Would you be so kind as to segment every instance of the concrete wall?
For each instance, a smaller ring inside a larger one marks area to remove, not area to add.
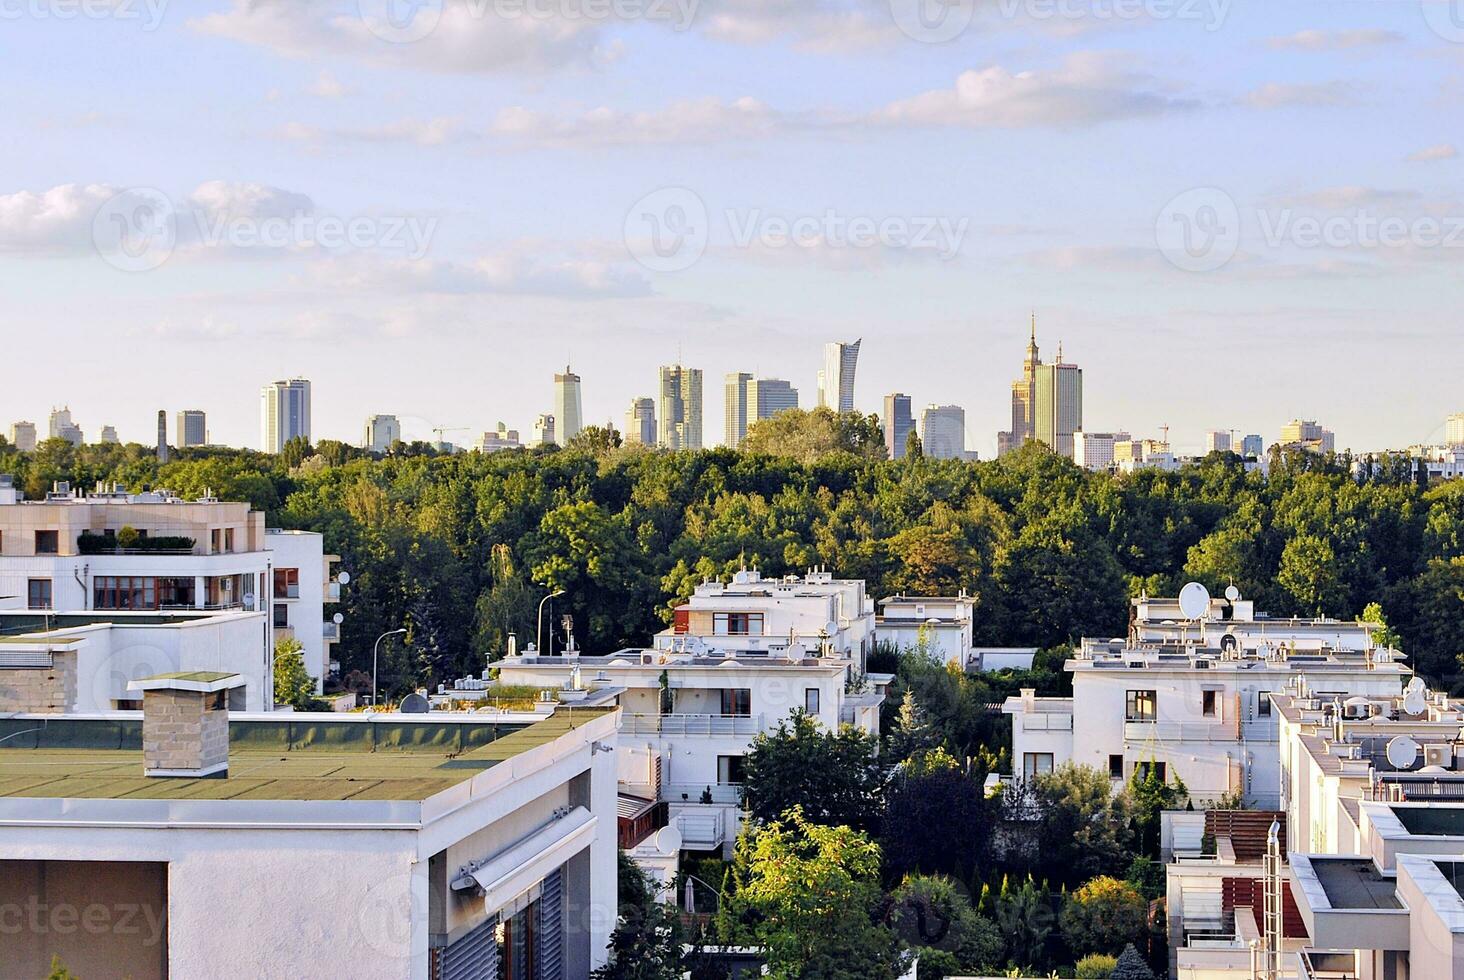
[[[54,648],[51,653],[52,663],[51,668],[0,668],[0,712],[12,712],[58,714],[74,710],[77,698],[77,652],[73,649]]]
[[[317,682],[317,694],[322,688],[321,684],[328,671],[327,645],[323,640],[324,598],[326,587],[323,538],[319,533],[295,531],[277,531],[265,534],[265,543],[272,553],[273,570],[292,568],[298,571],[299,597],[294,599],[274,597],[272,580],[264,608],[272,615],[272,605],[279,604],[286,606],[289,625],[287,634],[276,631],[277,641],[283,635],[291,635],[302,644],[305,667]]]

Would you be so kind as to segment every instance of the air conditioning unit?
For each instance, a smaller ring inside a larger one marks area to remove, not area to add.
[[[1452,744],[1446,743],[1439,744],[1424,745],[1424,760],[1425,766],[1438,766],[1445,769],[1451,769],[1454,761],[1454,749]]]

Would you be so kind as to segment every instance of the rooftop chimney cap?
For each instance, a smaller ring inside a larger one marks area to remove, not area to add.
[[[127,686],[129,691],[165,690],[190,692],[206,694],[246,687],[246,683],[243,677],[236,673],[197,671],[162,674],[130,681]]]

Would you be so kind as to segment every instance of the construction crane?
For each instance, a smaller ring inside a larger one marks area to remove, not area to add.
[[[444,441],[444,434],[462,431],[471,431],[472,427],[464,426],[438,426],[431,429],[436,436],[436,447],[440,452],[446,444]]]

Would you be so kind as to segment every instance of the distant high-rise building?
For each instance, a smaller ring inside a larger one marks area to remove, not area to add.
[[[862,339],[851,343],[832,342],[825,345],[823,367],[819,374],[818,405],[841,413],[854,411],[855,377],[859,352]]]
[[[105,425],[101,428],[98,441],[102,444],[120,444],[120,439],[114,426],[110,425]]]
[[[156,422],[156,456],[159,463],[167,463],[170,455],[167,437],[167,415],[165,410],[160,409],[157,413]]]
[[[1248,434],[1242,439],[1241,448],[1241,455],[1250,458],[1258,458],[1265,454],[1264,438],[1258,434]]]
[[[625,431],[622,441],[628,445],[634,444],[653,446],[657,444],[657,430],[655,400],[649,397],[637,397],[632,400],[626,414]]]
[[[1232,448],[1232,436],[1229,430],[1211,430],[1206,433],[1205,451],[1207,455],[1216,452],[1230,452]]]
[[[564,446],[582,430],[581,378],[566,365],[564,373],[554,375],[555,387],[554,414],[556,421],[557,441]]]
[[[1316,421],[1295,419],[1283,427],[1279,441],[1283,448],[1304,450],[1317,453],[1329,453],[1335,450],[1335,438],[1333,433],[1319,425]]]
[[[538,446],[544,446],[556,444],[556,420],[553,414],[540,414],[534,424],[534,444]]]
[[[910,433],[915,427],[910,396],[902,393],[892,393],[884,397],[883,425],[885,442],[889,458],[896,460],[904,458]]]
[[[374,453],[384,454],[390,451],[392,445],[401,440],[401,429],[398,417],[391,414],[377,414],[369,418],[365,424],[362,446]]]
[[[952,459],[965,458],[965,413],[962,407],[953,405],[941,406],[931,404],[923,411],[920,424],[920,438],[924,456],[936,459]]]
[[[514,449],[522,448],[518,430],[509,429],[505,423],[499,421],[496,430],[484,433],[475,449],[482,453],[489,454]]]
[[[1125,432],[1113,433],[1095,433],[1078,430],[1074,435],[1074,460],[1079,466],[1092,471],[1104,471],[1109,469],[1115,461],[1115,447],[1120,442],[1131,443],[1131,435]]]
[[[1457,413],[1449,416],[1446,422],[1445,444],[1449,446],[1464,446],[1464,413]]]
[[[311,382],[304,378],[277,381],[263,387],[261,391],[261,449],[267,453],[280,453],[291,439],[301,437],[309,441],[311,437]]]
[[[747,420],[749,425],[754,422],[770,418],[781,412],[799,407],[799,392],[788,381],[780,379],[750,379],[746,384]]]
[[[64,439],[74,446],[80,446],[83,441],[83,431],[74,423],[68,406],[61,409],[52,409],[49,420],[49,438],[56,439]]]
[[[687,368],[679,365],[660,367],[660,381],[658,419],[658,443],[665,448],[676,450],[697,450],[703,447],[703,373],[701,369]]]
[[[743,372],[735,372],[725,375],[724,445],[734,449],[740,447],[745,437],[749,422],[748,399],[748,383],[753,380],[753,375]]]
[[[1063,361],[1060,343],[1056,363],[1037,366],[1034,394],[1034,421],[1035,437],[1060,455],[1073,458],[1073,434],[1083,427],[1083,378],[1081,368]]]
[[[998,454],[1002,455],[1019,448],[1036,437],[1036,424],[1037,376],[1042,364],[1035,336],[1035,313],[1032,318],[1030,336],[1023,367],[1022,377],[1011,384],[1011,429],[998,434]]]
[[[176,430],[175,437],[176,445],[180,448],[203,446],[207,444],[206,413],[200,410],[183,410],[176,413],[175,426]]]
[[[34,423],[29,421],[17,421],[10,427],[10,442],[20,452],[32,452],[36,447],[37,440],[36,435],[36,427]]]

